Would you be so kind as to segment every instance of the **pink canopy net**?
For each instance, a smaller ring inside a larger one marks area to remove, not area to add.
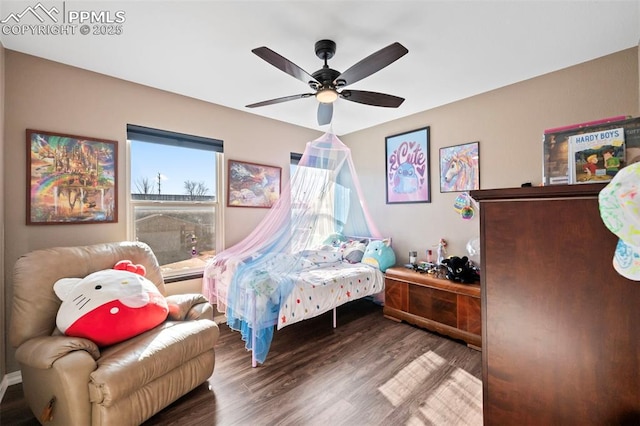
[[[216,255],[207,265],[203,282],[203,294],[226,315],[228,325],[233,329],[241,332],[247,348],[253,350],[255,359],[262,364],[268,352],[278,314],[279,304],[295,283],[295,273],[301,262],[300,252],[328,244],[344,236],[382,238],[373,222],[364,201],[349,149],[334,134],[326,133],[321,137],[308,143],[296,170],[288,184],[283,187],[280,198],[257,227],[242,241]],[[273,280],[261,279],[268,274],[272,279],[276,263],[280,279],[274,286]]]

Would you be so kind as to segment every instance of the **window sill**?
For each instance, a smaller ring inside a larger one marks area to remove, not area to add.
[[[179,282],[197,279],[202,279],[204,274],[203,270],[198,272],[188,273],[177,275],[172,275],[164,278],[165,284],[169,284]]]

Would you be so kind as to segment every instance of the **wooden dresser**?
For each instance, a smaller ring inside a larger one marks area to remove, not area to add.
[[[386,317],[399,321],[403,320],[407,322],[466,342],[469,346],[477,349],[481,347],[480,284],[461,284],[449,280],[436,278],[432,275],[420,273],[404,267],[393,267],[387,269],[385,275],[385,305],[382,311]]]
[[[587,184],[472,191],[471,196],[480,202],[482,299],[483,412],[485,425],[599,425],[640,424],[640,283],[621,277],[611,266],[617,239],[601,222],[597,197],[604,184]]]

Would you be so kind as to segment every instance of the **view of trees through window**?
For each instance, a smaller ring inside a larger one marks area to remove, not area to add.
[[[149,244],[158,259],[165,276],[186,274],[202,270],[207,260],[215,254],[216,245],[217,177],[216,156],[221,154],[209,149],[198,149],[197,145],[181,146],[170,141],[166,143],[148,142],[130,139],[130,183],[133,231],[136,240]]]

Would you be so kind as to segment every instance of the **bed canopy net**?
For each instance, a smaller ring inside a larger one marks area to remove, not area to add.
[[[282,188],[281,196],[257,227],[242,241],[216,255],[206,266],[203,293],[221,312],[225,312],[230,328],[241,332],[247,348],[252,351],[256,360],[263,364],[269,349],[275,326],[278,322],[279,308],[295,284],[300,273],[308,270],[311,263],[329,262],[333,259],[318,259],[324,255],[331,255],[331,251],[313,251],[319,249],[330,249],[351,238],[367,237],[377,239],[381,237],[370,216],[365,203],[349,150],[334,134],[327,133],[316,140],[309,142],[289,183]],[[312,252],[316,258],[309,257]]]

